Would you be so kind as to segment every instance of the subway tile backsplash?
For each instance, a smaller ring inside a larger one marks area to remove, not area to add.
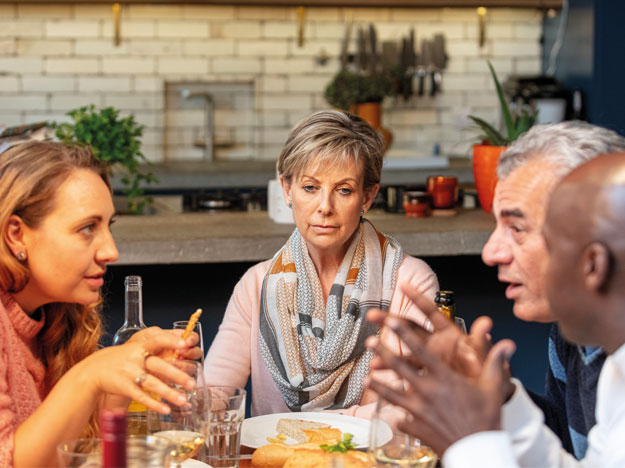
[[[490,58],[502,80],[512,73],[535,74],[541,71],[540,46],[542,12],[531,9],[488,9],[485,46],[478,47],[478,19],[474,8],[381,9],[365,8],[307,8],[303,47],[297,45],[297,22],[295,8],[195,5],[127,5],[122,7],[121,45],[114,46],[112,13],[108,5],[38,5],[0,4],[0,123],[12,125],[43,119],[66,121],[65,111],[84,105],[117,106],[146,126],[143,142],[144,153],[153,162],[203,158],[204,152],[198,143],[202,139],[204,112],[199,101],[184,102],[175,98],[184,84],[214,94],[219,101],[215,109],[216,158],[276,160],[290,127],[309,112],[327,107],[323,95],[325,87],[339,68],[338,56],[346,24],[352,20],[355,26],[376,23],[379,41],[402,38],[414,27],[418,42],[439,32],[446,35],[449,60],[443,75],[443,93],[435,97],[411,97],[408,101],[388,99],[384,102],[383,124],[394,133],[394,143],[388,156],[429,156],[437,143],[445,154],[468,155],[476,134],[465,117],[470,113],[495,121],[499,118],[498,105],[485,61]],[[349,51],[355,52],[355,33]]]

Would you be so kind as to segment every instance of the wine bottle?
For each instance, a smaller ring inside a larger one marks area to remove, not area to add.
[[[139,276],[126,276],[125,281],[125,320],[123,325],[115,334],[113,340],[113,345],[121,345],[128,341],[132,335],[147,327],[143,322],[142,301],[142,278]],[[128,431],[131,435],[143,435],[147,434],[147,408],[142,403],[132,400],[128,408],[128,422],[129,426]]]
[[[125,409],[116,408],[114,409],[103,409],[100,413],[100,418],[99,422],[100,428],[100,437],[102,441],[102,459],[101,468],[127,468],[126,440],[127,432],[127,416]]]
[[[142,280],[140,276],[126,276],[125,281],[125,320],[121,328],[115,334],[113,340],[113,345],[118,345],[123,344],[129,340],[131,336],[142,329],[147,328],[143,322],[142,299]]]
[[[439,311],[445,315],[453,321],[455,320],[455,295],[453,291],[446,290],[442,290],[437,292],[435,298],[435,302]]]

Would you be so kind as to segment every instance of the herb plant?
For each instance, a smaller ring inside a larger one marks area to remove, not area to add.
[[[505,146],[517,139],[520,135],[528,130],[535,123],[537,115],[537,111],[528,112],[527,110],[513,113],[510,109],[495,71],[489,60],[488,64],[496,89],[506,130],[506,135],[505,135],[489,123],[478,117],[470,115],[468,117],[472,119],[480,128],[484,133],[484,139],[488,140],[492,146]]]
[[[128,198],[128,206],[131,213],[141,214],[148,203],[152,202],[151,197],[145,197],[145,189],[142,185],[157,182],[156,178],[150,173],[145,174],[139,171],[139,164],[147,161],[140,148],[141,144],[140,138],[145,127],[138,124],[132,115],[124,118],[119,117],[119,110],[109,107],[97,110],[94,105],[89,105],[66,113],[73,119],[74,123],[64,123],[56,124],[56,135],[62,142],[70,144],[85,144],[90,146],[95,156],[111,167],[115,165],[122,167],[124,172],[121,180],[127,186],[123,191]]]

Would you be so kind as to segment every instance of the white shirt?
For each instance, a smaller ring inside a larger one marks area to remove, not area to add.
[[[607,358],[601,372],[598,383],[596,415],[596,424],[589,433],[589,447],[584,460],[578,461],[563,449],[557,436],[543,424],[544,418],[542,411],[534,404],[519,382],[515,380],[516,391],[510,401],[505,404],[502,411],[502,431],[480,432],[464,438],[449,447],[442,459],[444,468],[529,467],[585,467],[618,468],[625,467],[625,344]]]

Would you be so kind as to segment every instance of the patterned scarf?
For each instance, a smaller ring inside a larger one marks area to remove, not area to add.
[[[401,247],[397,241],[378,232],[369,221],[362,221],[342,261],[325,304],[320,281],[304,240],[296,228],[283,248],[274,257],[264,279],[261,294],[259,338],[261,352],[265,362],[288,407],[293,411],[319,411],[325,409],[347,408],[359,403],[363,392],[363,382],[368,373],[373,353],[364,346],[366,338],[379,332],[378,327],[366,320],[366,312],[373,307],[388,311],[395,284],[396,274],[403,255]]]

